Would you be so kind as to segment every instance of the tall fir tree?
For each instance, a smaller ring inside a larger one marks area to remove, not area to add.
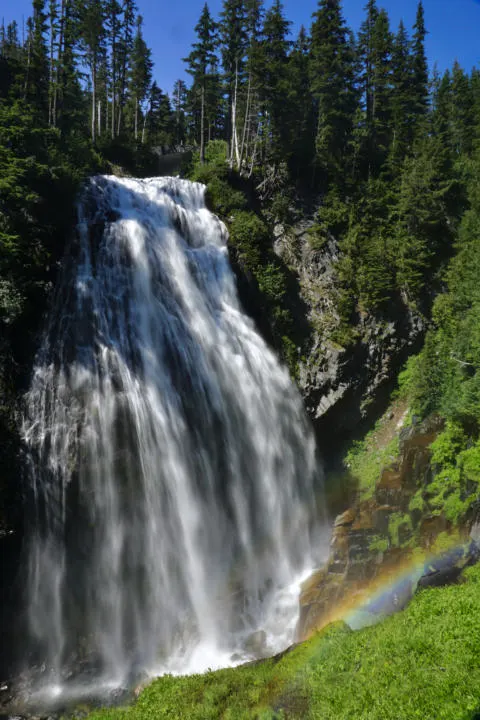
[[[147,98],[152,76],[152,67],[151,52],[144,39],[142,30],[143,18],[137,15],[136,26],[136,33],[133,43],[130,72],[129,77],[129,93],[133,104],[134,136],[135,141],[138,141],[140,134],[139,120],[142,109],[142,104]],[[144,131],[147,114],[145,109],[143,116],[144,123],[141,132],[141,137],[143,142],[145,136]]]
[[[246,0],[246,25],[247,33],[246,66],[247,80],[246,99],[243,117],[242,137],[240,151],[240,169],[245,170],[249,167],[249,174],[252,174],[260,143],[261,130],[263,122],[264,97],[263,99],[262,39],[264,12],[263,0]]]
[[[429,90],[429,80],[428,65],[425,47],[425,41],[427,33],[425,23],[425,16],[423,2],[420,0],[418,4],[412,46],[412,93],[411,100],[415,118],[417,122],[421,122],[425,116],[428,108]]]
[[[216,53],[218,38],[218,27],[211,15],[207,4],[205,3],[199,21],[195,27],[195,31],[197,35],[197,41],[193,46],[192,52],[184,60],[187,64],[187,72],[193,77],[193,85],[191,91],[193,111],[199,116],[199,142],[201,163],[205,161],[206,119],[217,115],[216,109],[210,103],[218,104],[219,100],[218,94],[210,92],[213,85],[217,86],[218,80],[218,59]]]
[[[264,156],[266,160],[276,163],[283,159],[289,159],[290,152],[288,132],[288,104],[290,100],[288,81],[288,54],[291,43],[287,38],[289,32],[290,22],[285,18],[283,6],[280,0],[274,0],[272,7],[267,11],[263,28],[263,37],[261,46],[262,57],[261,64],[263,79],[264,114],[265,113],[263,138],[264,144]]]
[[[86,103],[77,67],[77,57],[78,45],[82,42],[78,40],[82,30],[81,19],[76,11],[72,0],[62,0],[60,15],[60,27],[58,56],[57,60],[58,72],[57,94],[55,100],[55,112],[57,124],[63,135],[67,135],[77,128],[83,127],[82,119],[86,116]],[[99,55],[102,51],[102,43],[100,42]]]
[[[358,39],[358,49],[361,65],[360,77],[359,78],[362,91],[362,98],[365,110],[366,127],[370,128],[373,124],[374,88],[373,81],[373,77],[375,69],[375,54],[374,39],[375,27],[379,12],[376,0],[370,0],[365,8],[366,17],[361,26]]]
[[[411,148],[413,137],[413,128],[414,118],[411,105],[412,66],[410,50],[410,41],[403,21],[401,21],[396,35],[393,42],[392,51],[392,139],[390,162],[393,174],[398,173],[404,159]]]
[[[107,40],[109,47],[109,65],[110,75],[109,79],[110,93],[110,126],[109,131],[112,138],[114,138],[117,132],[117,124],[119,92],[119,77],[120,73],[118,47],[120,38],[121,20],[121,8],[118,0],[105,0],[105,25],[107,36]]]
[[[175,142],[181,146],[186,140],[186,120],[185,116],[186,112],[187,98],[188,93],[186,84],[183,80],[179,79],[175,81],[173,90],[172,99],[175,121]]]
[[[373,132],[372,165],[375,174],[379,173],[383,167],[389,153],[392,134],[391,130],[392,122],[392,44],[393,40],[389,25],[389,20],[386,11],[382,9],[379,13],[374,26],[374,36],[373,40],[375,63],[373,78],[373,103],[372,112]]]
[[[146,127],[149,143],[158,146],[169,147],[173,143],[175,130],[174,116],[168,95],[164,94],[154,80],[151,87],[149,97],[149,106]]]
[[[230,144],[230,162],[232,166],[235,161],[238,167],[240,161],[240,150],[239,129],[240,125],[239,112],[240,98],[245,78],[246,51],[248,42],[247,19],[247,11],[245,0],[224,0],[223,7],[220,17],[220,44],[227,99],[227,108],[226,128],[227,138]]]
[[[330,183],[343,185],[344,172],[357,104],[354,49],[351,36],[343,17],[340,0],[319,0],[318,8],[314,15],[314,19],[311,30],[311,59],[310,63],[311,81],[311,90],[316,103],[316,113],[317,123],[315,136],[316,154],[316,166],[320,172],[320,184],[324,187]]]
[[[102,59],[104,57],[106,36],[105,25],[105,8],[101,0],[87,0],[87,2],[80,7],[78,30],[80,37],[80,45],[83,51],[84,60],[90,71],[91,93],[91,136],[93,141],[96,142],[98,131],[97,115],[98,85],[98,74]]]
[[[475,129],[476,122],[474,98],[471,81],[469,77],[461,67],[457,60],[452,68],[451,97],[450,127],[451,135],[451,143],[454,154],[458,157],[463,155],[467,156],[472,152],[475,136]]]
[[[56,100],[58,92],[58,65],[57,60],[58,56],[59,36],[59,16],[57,0],[50,0],[48,17],[49,19],[49,57],[48,61],[49,67],[49,86],[48,109],[48,123],[52,126],[56,126]]]
[[[122,8],[123,10],[123,20],[117,44],[118,78],[118,104],[116,132],[117,136],[121,134],[126,97],[129,64],[133,49],[134,34],[135,26],[135,19],[137,15],[137,8],[135,0],[124,0]]]
[[[49,74],[48,52],[46,39],[47,31],[47,15],[45,9],[45,0],[33,0],[33,16],[29,28],[27,62],[25,88],[25,97],[33,106],[43,121],[48,121]]]
[[[311,170],[311,164],[315,151],[314,135],[315,129],[315,115],[313,99],[310,90],[309,61],[309,40],[306,29],[302,26],[289,58],[288,69],[288,100],[287,104],[288,114],[286,121],[288,125],[288,136],[289,162],[293,177],[298,183],[303,183]]]
[[[365,117],[364,149],[363,149],[365,172],[367,177],[377,177],[384,164],[389,150],[391,137],[392,91],[392,37],[390,32],[388,16],[384,10],[379,10],[374,0],[370,0],[366,7],[367,16],[361,28],[358,47],[361,66],[361,80]]]

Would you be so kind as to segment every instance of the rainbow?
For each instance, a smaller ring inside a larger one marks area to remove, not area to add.
[[[333,622],[344,621],[353,631],[373,625],[407,606],[418,588],[454,581],[465,567],[478,559],[480,554],[480,549],[474,541],[459,540],[458,534],[451,537],[440,551],[430,553],[418,551],[393,566],[387,568],[372,581],[356,589],[330,613],[314,631],[317,632]]]

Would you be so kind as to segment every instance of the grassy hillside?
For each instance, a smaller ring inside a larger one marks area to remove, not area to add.
[[[163,718],[170,720],[213,720],[217,718],[225,720],[270,720],[284,718],[330,720],[473,720],[480,708],[480,566],[466,570],[464,581],[460,585],[426,590],[420,593],[406,610],[373,627],[354,633],[342,625],[331,626],[324,632],[280,657],[258,664],[182,678],[166,677],[158,679],[142,692],[136,704],[130,708],[95,711],[88,720],[152,720]]]

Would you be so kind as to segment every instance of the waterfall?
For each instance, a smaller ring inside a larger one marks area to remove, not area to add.
[[[287,373],[241,309],[228,257],[226,227],[204,207],[204,186],[175,178],[136,180],[101,175],[90,181],[79,202],[77,230],[64,264],[29,391],[23,427],[33,511],[29,557],[29,652],[60,684],[74,672],[86,671],[118,686],[143,672],[186,672],[246,660],[259,653],[275,653],[292,641],[299,596],[293,591],[297,577],[311,564],[311,535],[316,473],[315,443],[298,394]]]

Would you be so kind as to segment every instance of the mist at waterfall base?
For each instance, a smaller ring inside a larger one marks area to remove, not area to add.
[[[241,309],[227,251],[225,226],[205,208],[204,186],[175,178],[136,180],[106,176],[92,179],[81,197],[77,231],[64,264],[27,399],[23,436],[27,448],[29,487],[33,521],[28,554],[28,629],[22,650],[26,664],[43,667],[32,700],[43,704],[58,697],[129,686],[145,675],[198,672],[279,652],[294,640],[300,578],[315,564],[318,476],[315,443],[298,394],[287,373]]]

